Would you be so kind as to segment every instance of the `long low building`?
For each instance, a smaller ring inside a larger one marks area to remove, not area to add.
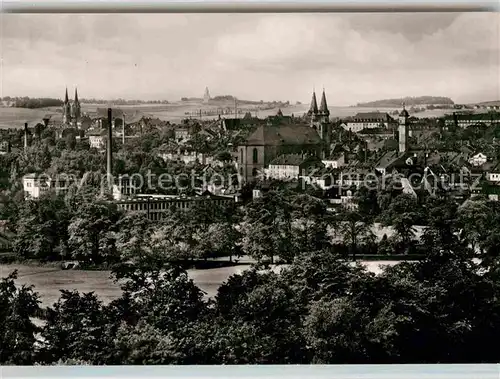
[[[189,196],[167,195],[157,195],[139,194],[126,199],[116,201],[118,209],[128,212],[139,212],[146,213],[148,218],[155,221],[162,219],[167,211],[173,208],[186,211],[198,204],[203,203],[208,203],[213,206],[229,206],[235,203],[235,198],[232,196],[219,196],[206,193],[201,195],[188,197]]]
[[[496,112],[488,112],[490,113],[467,114],[457,114],[445,117],[445,126],[453,126],[455,125],[459,127],[464,128],[471,126],[478,125],[482,125],[489,126],[495,123],[500,123],[500,113]]]

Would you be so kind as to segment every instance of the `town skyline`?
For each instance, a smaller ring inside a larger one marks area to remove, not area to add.
[[[362,102],[410,96],[445,96],[460,104],[499,100],[499,15],[495,13],[395,13],[391,14],[278,14],[184,15],[160,14],[122,15],[5,15],[3,19],[1,96],[62,97],[61,89],[67,86],[70,93],[76,86],[82,98],[111,99],[178,100],[182,97],[202,97],[204,88],[209,86],[212,96],[230,95],[247,100],[275,100],[308,103],[313,89],[318,93],[325,89],[331,106],[349,106]]]

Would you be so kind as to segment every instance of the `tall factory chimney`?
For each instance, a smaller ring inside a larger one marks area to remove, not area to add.
[[[108,188],[110,192],[111,194],[112,192],[112,187],[113,183],[112,176],[112,109],[108,107],[108,127],[107,150],[107,174]]]
[[[24,126],[24,150],[26,151],[28,147],[28,123],[25,123]]]
[[[123,113],[123,117],[122,132],[122,143],[124,147],[125,144],[125,113]]]

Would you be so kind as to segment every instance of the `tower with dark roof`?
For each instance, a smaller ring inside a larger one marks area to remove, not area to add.
[[[315,91],[313,91],[312,98],[309,111],[308,110],[308,115],[312,118],[318,114],[318,109],[316,97]]]
[[[405,108],[405,104],[403,102],[403,108],[399,116],[399,124],[398,128],[399,134],[399,147],[398,149],[399,153],[404,153],[407,151],[408,147],[408,140],[409,128],[408,121],[409,115]]]
[[[69,101],[67,88],[66,86],[65,97],[63,107],[63,123],[65,124],[69,124],[71,121],[71,104]]]
[[[75,96],[73,106],[73,110],[72,115],[75,122],[76,125],[80,119],[81,115],[81,108],[80,103],[78,97],[77,88],[75,88]]]
[[[313,96],[310,109],[308,113],[310,120],[311,127],[315,129],[318,133],[324,144],[323,156],[329,156],[330,136],[330,121],[329,117],[330,113],[328,107],[326,97],[325,90],[323,89],[320,105],[319,109],[318,109],[315,92],[313,92]]]
[[[321,99],[319,111],[319,116],[322,120],[322,122],[329,122],[329,117],[330,113],[328,108],[326,99],[325,90],[323,89],[322,97]]]

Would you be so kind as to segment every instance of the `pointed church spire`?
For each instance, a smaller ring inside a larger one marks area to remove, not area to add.
[[[64,104],[67,104],[69,101],[67,88],[66,86],[65,97]]]
[[[75,103],[78,103],[79,102],[78,97],[77,89],[75,86],[75,101],[74,99]]]
[[[315,91],[313,91],[313,93],[310,108],[309,113],[313,114],[317,114],[318,113],[318,109],[316,97]]]
[[[327,104],[325,92],[324,88],[323,87],[322,99],[321,97],[320,107],[319,109],[320,113],[325,114],[329,114],[329,112]]]

